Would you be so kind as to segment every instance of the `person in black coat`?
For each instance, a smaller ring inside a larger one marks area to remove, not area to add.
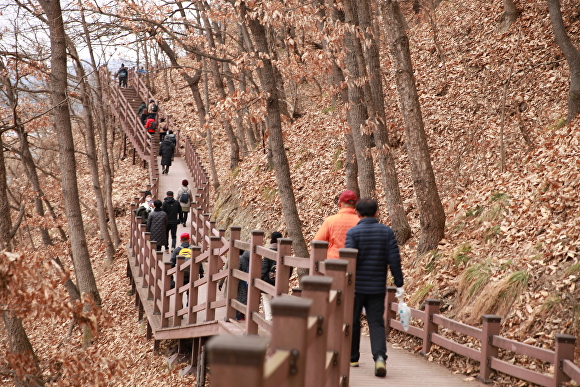
[[[398,245],[393,230],[389,227],[378,222],[376,218],[378,210],[377,202],[373,199],[361,199],[356,204],[355,209],[360,218],[358,224],[347,231],[345,247],[358,249],[358,254],[356,262],[356,273],[351,352],[351,366],[357,367],[360,355],[360,317],[363,307],[365,308],[369,327],[371,343],[371,350],[375,364],[375,375],[383,378],[386,374],[386,343],[384,321],[385,296],[386,292],[386,280],[389,268],[393,276],[397,288],[396,297],[402,297],[404,292],[403,287],[403,276]]]
[[[266,282],[272,285],[276,284],[275,283],[276,269],[276,261],[264,257],[262,260],[261,271],[261,279]],[[265,318],[269,322],[272,318],[271,305],[271,295],[266,293],[262,293],[262,301]],[[279,232],[273,232],[271,235],[270,244],[269,248],[276,251],[278,246],[277,241],[280,238],[282,238],[282,234]]]
[[[169,237],[169,233],[171,230],[172,242],[172,249],[175,249],[177,240],[177,227],[179,223],[179,215],[182,210],[179,202],[174,199],[173,191],[167,191],[167,196],[164,200],[162,207],[162,209],[167,215],[168,219],[166,231],[166,251],[168,248]]]
[[[162,174],[168,174],[169,168],[172,163],[172,159],[174,155],[175,145],[173,142],[166,137],[159,147],[159,154],[161,157]]]
[[[161,247],[167,245],[167,231],[166,233],[168,219],[166,212],[162,211],[162,202],[159,200],[154,200],[154,211],[151,212],[148,217],[146,227],[146,231],[150,233],[150,240],[158,242],[157,243],[156,251],[161,251]]]

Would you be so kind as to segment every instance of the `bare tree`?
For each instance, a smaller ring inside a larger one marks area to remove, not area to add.
[[[411,229],[408,222],[399,188],[399,184],[394,157],[389,146],[389,140],[386,125],[386,119],[382,78],[382,74],[378,44],[378,37],[374,36],[373,31],[377,31],[372,24],[370,0],[358,0],[358,19],[366,44],[365,56],[368,73],[365,93],[369,93],[368,109],[374,109],[374,127],[373,131],[377,149],[377,153],[387,205],[392,227],[399,244],[404,244],[411,235]]]
[[[65,33],[61,7],[59,2],[44,0],[38,0],[46,15],[50,34],[51,56],[51,67],[50,82],[52,103],[54,107],[53,116],[55,130],[59,137],[59,157],[62,174],[62,196],[66,202],[65,211],[68,223],[68,231],[70,236],[72,253],[75,272],[80,293],[91,295],[96,304],[100,306],[101,300],[92,268],[86,241],[79,200],[79,192],[77,184],[76,167],[71,121],[67,95],[67,70]]]
[[[247,22],[255,43],[256,56],[261,59],[263,67],[259,73],[262,90],[265,96],[265,101],[267,112],[267,117],[266,121],[270,132],[269,141],[272,152],[274,166],[282,204],[282,210],[289,234],[293,241],[294,254],[305,257],[309,254],[304,238],[296,204],[295,197],[290,176],[290,170],[283,140],[280,103],[274,66],[266,35],[266,28],[257,18],[248,16],[248,9],[245,2],[240,3],[241,18]],[[299,271],[299,276],[305,272]]]
[[[413,70],[409,46],[409,41],[403,26],[403,18],[397,1],[383,0],[382,7],[393,64],[400,105],[404,123],[407,142],[407,153],[409,160],[414,187],[414,191],[419,212],[421,232],[418,245],[418,253],[421,254],[435,248],[444,235],[445,221],[445,213],[439,195],[431,163],[427,141]]]
[[[566,31],[563,20],[559,0],[547,0],[549,13],[555,40],[562,51],[566,59],[570,69],[570,83],[568,99],[568,111],[567,122],[570,122],[576,115],[580,113],[580,51],[576,49]]]

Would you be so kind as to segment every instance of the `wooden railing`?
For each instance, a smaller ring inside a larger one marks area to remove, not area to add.
[[[243,379],[245,384],[259,387],[277,385],[301,386],[348,385],[352,319],[356,262],[356,250],[340,249],[340,260],[326,260],[327,242],[312,241],[310,258],[291,256],[291,239],[279,239],[278,252],[263,247],[264,235],[263,231],[252,231],[250,243],[240,239],[241,227],[231,227],[228,239],[225,230],[218,230],[210,219],[209,178],[191,142],[185,138],[184,145],[186,162],[191,172],[197,191],[192,209],[191,233],[193,254],[190,260],[178,255],[176,267],[172,268],[169,262],[163,262],[163,254],[156,251],[156,245],[135,213],[140,197],[132,204],[129,254],[134,259],[128,262],[128,276],[132,274],[131,265],[135,267],[148,300],[153,300],[153,314],[160,317],[160,338],[165,330],[183,330],[185,337],[192,333],[191,326],[203,327],[195,334],[206,336],[221,335],[210,340],[207,345],[214,387],[229,386]],[[386,333],[395,330],[420,338],[423,342],[421,354],[427,354],[434,344],[480,363],[480,380],[488,382],[492,372],[497,371],[538,385],[556,387],[569,380],[580,383],[580,369],[574,362],[575,336],[556,334],[554,351],[507,339],[499,335],[501,319],[494,315],[483,315],[481,329],[439,315],[440,300],[426,299],[424,310],[411,309],[411,316],[422,328],[412,325],[406,332],[396,318],[398,306],[395,297],[395,288],[388,287],[385,308]],[[553,365],[553,374],[545,374],[502,360],[500,349],[516,355],[523,355]],[[291,267],[308,268],[311,275],[302,278],[302,289],[293,289],[292,293],[302,297],[290,296],[288,277]],[[262,258],[275,259],[277,267],[275,286],[260,280]],[[273,321],[267,321],[259,309],[261,292],[276,296],[272,302]],[[478,340],[481,345],[476,349],[449,339],[440,328]],[[147,187],[156,198],[159,175],[157,163],[151,161],[151,184]],[[250,250],[250,268],[248,273],[238,270],[240,250]],[[236,299],[239,280],[248,282],[248,304],[243,304]],[[226,277],[229,285],[223,300],[218,300],[217,281]],[[222,321],[216,326],[215,315],[218,308],[225,308],[226,324]],[[246,314],[246,323],[235,322],[236,311]],[[143,302],[136,291],[140,320],[144,313]],[[201,300],[199,287],[207,285],[206,297]],[[207,265],[204,278],[198,278],[202,263]],[[230,269],[219,271],[227,256]],[[152,326],[148,320],[147,337],[152,337]],[[205,312],[205,321],[198,321],[198,312]],[[188,285],[183,283],[186,270],[190,276]],[[171,290],[171,278],[175,276],[175,287]],[[135,280],[130,278],[135,290]],[[248,336],[232,336],[242,333]]]
[[[480,362],[480,373],[478,379],[484,382],[489,382],[492,371],[497,371],[542,386],[556,387],[571,379],[578,383],[580,379],[580,368],[573,363],[574,353],[575,337],[567,334],[555,334],[555,350],[553,351],[508,339],[500,336],[501,318],[495,315],[482,315],[482,328],[473,327],[445,317],[439,313],[440,301],[435,299],[426,299],[425,304],[425,311],[411,309],[411,317],[421,321],[423,329],[411,325],[406,333],[401,323],[396,318],[398,307],[395,296],[396,287],[389,287],[387,291],[385,314],[387,334],[394,329],[422,339],[423,344],[421,354],[425,354],[429,352],[433,343],[450,351],[474,360]],[[509,351],[512,358],[516,355],[522,355],[545,362],[553,364],[553,375],[549,375],[539,372],[501,360],[498,354],[500,349]],[[474,338],[480,342],[480,349],[475,349],[446,338],[439,332],[439,328],[443,328],[451,332]]]

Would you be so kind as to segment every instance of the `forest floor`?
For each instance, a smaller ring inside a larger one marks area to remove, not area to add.
[[[401,247],[408,304],[419,309],[426,298],[442,299],[442,314],[477,327],[483,314],[492,313],[502,316],[501,335],[547,349],[553,349],[555,333],[580,334],[580,291],[580,118],[564,126],[569,73],[565,60],[553,41],[544,1],[524,2],[519,20],[505,33],[496,31],[502,3],[476,0],[466,5],[444,1],[437,14],[438,36],[446,58],[445,64],[435,58],[437,50],[429,24],[418,15],[409,18],[411,46],[432,163],[446,215],[446,234],[436,250],[422,256],[415,254],[420,225],[405,148],[404,129],[398,114],[397,99],[392,73],[384,72],[390,135],[399,146],[391,148],[397,162],[401,192],[413,232],[411,240]],[[55,355],[40,358],[44,367],[89,356],[105,376],[116,372],[115,361],[122,373],[111,378],[110,386],[191,386],[194,376],[180,377],[177,369],[170,369],[165,361],[172,344],[166,342],[160,355],[153,354],[153,342],[145,340],[145,325],[138,321],[125,273],[126,257],[123,245],[111,267],[104,263],[102,247],[95,237],[89,243],[107,322],[88,351],[80,352],[78,328],[69,341],[64,341],[69,322],[48,323],[41,319],[24,321],[36,351]],[[284,135],[295,193],[306,241],[310,241],[325,217],[337,212],[334,199],[344,188],[344,136],[346,125],[341,109],[331,105],[330,97],[310,84],[303,84],[297,107],[302,116],[290,126],[286,121]],[[261,146],[245,155],[237,171],[229,171],[229,147],[226,136],[215,127],[214,146],[221,189],[211,191],[214,204],[224,195],[237,195],[241,207],[250,209],[253,214],[243,226],[247,236],[248,229],[286,232],[275,177]],[[174,124],[193,140],[208,166],[205,140],[200,134],[193,112],[183,117],[183,106],[193,106],[192,98],[183,92],[178,76],[174,76],[173,94],[156,93],[174,119]],[[115,205],[128,211],[130,201],[143,187],[147,172],[127,159],[119,162],[115,184]],[[434,346],[428,357],[468,376],[476,377],[479,365]],[[551,372],[550,365],[507,354],[506,361],[525,364],[539,372]],[[395,334],[389,340],[417,353],[420,343],[402,334]],[[576,46],[580,48],[580,18],[565,21]],[[496,374],[494,386],[523,386],[527,384]],[[128,238],[128,212],[117,219],[124,244]],[[386,208],[377,165],[377,192],[381,209]],[[468,346],[478,346],[465,337],[457,338]],[[385,70],[390,68],[387,53],[382,57]],[[388,214],[382,210],[381,220],[388,225]],[[563,7],[574,7],[573,1],[562,1]],[[8,343],[1,339],[0,351],[4,351]],[[79,369],[79,374],[91,375],[90,370]],[[500,155],[505,152],[503,166]]]

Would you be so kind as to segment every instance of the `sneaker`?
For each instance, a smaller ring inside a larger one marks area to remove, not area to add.
[[[375,362],[375,376],[383,377],[386,376],[386,365],[385,361],[382,356],[379,356]]]
[[[359,367],[359,362],[357,361],[353,361],[355,362],[350,362],[350,366],[353,367]]]

